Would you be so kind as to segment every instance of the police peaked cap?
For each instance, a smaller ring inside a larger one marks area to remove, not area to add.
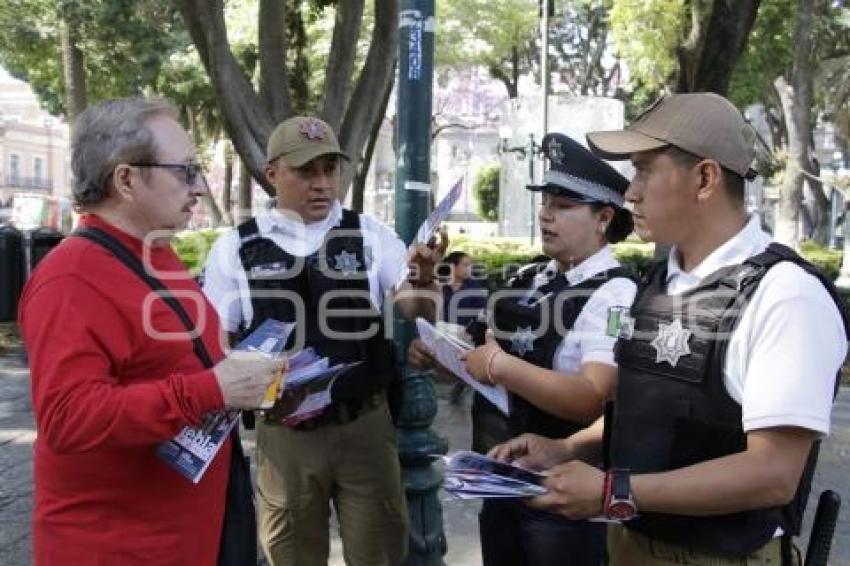
[[[542,148],[551,165],[544,175],[542,184],[526,186],[529,190],[546,192],[583,203],[600,203],[623,207],[625,201],[624,196],[630,182],[610,165],[592,153],[578,142],[563,134],[557,133],[550,133],[543,137]]]

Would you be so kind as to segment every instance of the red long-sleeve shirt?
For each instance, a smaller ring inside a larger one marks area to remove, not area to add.
[[[23,291],[18,317],[29,356],[37,434],[34,451],[34,497],[33,532],[36,565],[215,565],[221,531],[230,452],[228,441],[197,486],[166,465],[155,453],[156,445],[174,436],[185,424],[196,424],[204,413],[223,408],[222,396],[213,372],[203,368],[179,319],[161,299],[153,300],[149,286],[100,246],[81,237],[67,238],[40,263]],[[152,248],[147,262],[159,271],[153,274],[174,292],[197,326],[214,362],[222,358],[217,315],[170,247]],[[142,258],[142,242],[89,214],[80,223],[98,227],[114,235]]]

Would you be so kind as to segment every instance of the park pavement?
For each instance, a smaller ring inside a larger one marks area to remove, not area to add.
[[[22,351],[14,348],[0,355],[0,566],[23,566],[31,563],[30,521],[32,504],[32,445],[35,438],[29,387],[29,374]],[[839,492],[844,502],[835,536],[830,564],[835,566],[850,564],[850,446],[850,389],[846,386],[841,389],[833,414],[833,431],[823,446],[807,515],[809,523],[813,514],[813,501],[823,489],[830,488]],[[478,502],[450,500],[441,492],[440,496],[448,545],[444,561],[447,566],[477,566],[481,564],[478,542],[477,521]],[[447,402],[449,386],[437,384],[439,410],[433,428],[448,439],[450,450],[467,449],[470,443],[469,394],[457,406]],[[333,533],[330,566],[343,566],[338,535]],[[253,448],[252,435],[246,435],[245,444],[249,451]],[[805,549],[805,535],[801,543]]]

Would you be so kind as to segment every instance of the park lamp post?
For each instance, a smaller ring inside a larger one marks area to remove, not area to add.
[[[430,168],[430,158],[435,14],[435,0],[400,0],[396,136],[395,229],[406,244],[412,244],[420,224],[428,217],[432,192]],[[397,420],[397,440],[410,521],[409,554],[403,566],[440,566],[447,547],[438,492],[443,477],[433,464],[433,455],[447,452],[447,442],[430,428],[437,411],[437,401],[432,372],[420,371],[408,366],[406,358],[409,345],[414,336],[413,324],[396,315],[394,322],[394,335],[399,355],[402,361],[403,381],[402,407]]]
[[[497,147],[498,153],[503,154],[512,153],[519,161],[528,160],[528,184],[534,184],[534,179],[535,157],[544,155],[541,145],[536,142],[534,133],[528,133],[528,141],[525,145],[511,146],[510,141],[514,132],[509,125],[504,125],[499,128],[500,143]],[[530,195],[530,245],[534,245],[536,229],[536,220],[535,191],[529,191]]]

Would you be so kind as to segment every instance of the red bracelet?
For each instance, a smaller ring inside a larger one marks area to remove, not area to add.
[[[495,348],[491,353],[488,358],[486,369],[486,378],[488,382],[492,385],[496,385],[492,375],[492,366],[495,359],[498,354],[503,351],[499,348]]]

